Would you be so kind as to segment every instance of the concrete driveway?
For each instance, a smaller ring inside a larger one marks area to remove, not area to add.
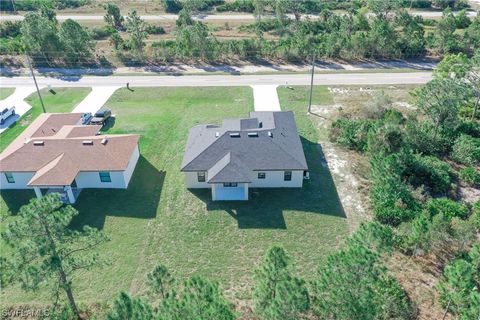
[[[102,107],[116,90],[120,88],[120,86],[93,86],[92,90],[84,100],[77,105],[71,113],[81,113],[90,112],[93,114]]]
[[[278,97],[277,92],[277,85],[252,85],[254,97],[254,107],[255,111],[280,111],[280,106]]]
[[[32,108],[32,106],[23,100],[36,91],[35,86],[23,86],[21,87],[17,87],[12,95],[1,101],[0,102],[0,110],[11,107],[11,106],[15,106],[15,110],[16,114],[8,118],[3,125],[0,125],[0,134],[4,131],[24,114]]]

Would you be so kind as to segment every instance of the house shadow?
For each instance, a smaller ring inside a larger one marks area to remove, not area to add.
[[[156,217],[159,202],[165,177],[165,172],[157,170],[146,158],[141,155],[139,159],[133,175],[127,189],[84,189],[81,193],[76,204],[74,206],[80,213],[72,220],[71,227],[74,229],[80,229],[87,225],[99,229],[103,229],[105,222],[107,216],[124,217],[128,217],[142,219],[152,219]]]
[[[9,214],[16,215],[19,211],[22,206],[28,204],[31,199],[35,198],[35,194],[33,189],[9,189],[5,190],[0,190],[0,194],[6,206],[0,205],[0,212],[3,214]]]
[[[303,188],[253,188],[249,190],[249,201],[212,201],[210,189],[190,189],[192,193],[206,204],[207,211],[223,211],[236,220],[239,229],[286,229],[287,227],[284,216],[284,211],[295,211],[307,214],[319,214],[347,218],[341,202],[332,176],[325,158],[321,145],[301,137],[301,140],[309,169],[310,179],[304,181]]]

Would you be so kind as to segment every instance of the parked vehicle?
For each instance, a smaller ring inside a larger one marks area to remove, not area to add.
[[[10,108],[6,108],[0,112],[0,124],[3,125],[8,117],[15,115],[15,107],[13,106]]]
[[[92,119],[90,120],[90,124],[95,125],[104,125],[107,120],[107,119],[111,117],[111,109],[110,109],[106,107],[103,107],[97,111],[94,115]]]
[[[81,124],[84,125],[88,125],[90,122],[93,116],[92,117],[92,113],[88,112],[86,113],[84,113],[81,118]]]

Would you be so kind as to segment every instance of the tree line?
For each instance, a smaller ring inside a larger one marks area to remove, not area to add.
[[[251,37],[239,39],[219,39],[212,34],[206,24],[191,17],[207,2],[199,1],[179,2],[179,16],[173,32],[174,39],[157,41],[147,45],[146,40],[149,34],[166,33],[162,27],[149,24],[142,20],[136,11],[129,12],[126,20],[115,3],[104,4],[106,27],[87,29],[71,19],[59,24],[55,17],[54,7],[47,2],[42,3],[37,12],[28,13],[23,22],[8,22],[1,24],[0,31],[2,35],[0,53],[17,55],[25,51],[37,65],[82,65],[98,63],[104,58],[95,55],[95,40],[108,39],[117,56],[126,63],[149,64],[198,61],[228,63],[233,60],[260,60],[305,61],[313,56],[317,58],[348,59],[374,58],[387,59],[422,57],[428,54],[440,55],[463,52],[469,55],[480,47],[480,16],[471,20],[463,10],[455,16],[447,6],[441,20],[437,22],[409,14],[402,6],[403,1],[360,1],[365,7],[356,8],[344,13],[337,13],[327,9],[320,11],[318,19],[301,18],[302,7],[308,3],[288,0],[254,2],[256,22],[239,27],[244,31],[250,33]],[[266,38],[266,33],[274,35],[275,39]],[[265,16],[266,12],[274,12],[273,17]],[[286,14],[293,13],[293,19]],[[456,31],[462,29],[462,34]]]
[[[440,301],[445,309],[462,319],[477,319],[480,315],[480,293],[478,285],[479,263],[477,255],[480,247],[476,245],[480,224],[480,201],[470,205],[459,200],[458,185],[480,188],[480,125],[477,112],[480,96],[480,56],[478,52],[472,59],[462,54],[448,55],[442,60],[435,72],[433,80],[413,92],[416,110],[406,116],[392,107],[390,99],[381,93],[376,96],[371,104],[366,107],[363,115],[342,114],[332,125],[330,132],[331,141],[364,154],[370,159],[371,203],[375,220],[391,227],[401,240],[395,249],[411,256],[423,256],[430,254],[450,262],[444,268],[444,275],[439,284]],[[460,256],[468,256],[461,259],[451,259]]]

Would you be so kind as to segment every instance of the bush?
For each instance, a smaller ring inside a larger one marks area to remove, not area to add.
[[[451,153],[451,158],[455,161],[459,163],[473,166],[477,165],[480,161],[480,138],[474,138],[470,136],[466,135],[462,135],[456,139],[454,146],[453,144],[453,149]]]
[[[433,156],[423,156],[419,154],[414,155],[408,155],[406,161],[407,165],[404,174],[410,184],[416,187],[424,185],[431,189],[435,193],[445,193],[449,190],[451,181],[451,172],[450,165]]]
[[[163,27],[157,25],[147,24],[147,26],[145,30],[148,34],[165,34],[165,31]]]
[[[254,10],[253,1],[251,0],[235,0],[235,1],[222,4],[216,7],[216,11],[219,12],[233,11],[234,12],[245,12],[252,13]]]
[[[468,27],[472,22],[468,16],[466,10],[464,10],[466,9],[462,10],[455,16],[456,22],[456,27],[459,29],[464,29]]]
[[[364,151],[367,149],[368,141],[368,135],[370,131],[374,129],[377,125],[375,121],[369,120],[357,120],[342,118],[333,122],[332,126],[329,133],[330,140],[350,149],[358,151]]]
[[[431,217],[435,216],[439,214],[442,214],[444,218],[448,221],[455,217],[463,219],[467,217],[469,213],[469,211],[466,205],[460,202],[456,202],[447,198],[438,198],[436,199],[432,199],[428,201],[425,208]]]
[[[7,21],[5,22],[0,24],[0,37],[4,38],[5,37],[15,37],[21,35],[21,31],[20,30],[21,26],[21,22],[19,21]]]
[[[475,167],[471,166],[470,167],[462,168],[459,172],[459,178],[463,181],[468,185],[472,186],[476,186],[480,185],[480,173]]]
[[[114,28],[111,26],[105,26],[103,27],[99,27],[101,28],[96,27],[92,29],[91,28],[92,39],[97,40],[101,40],[105,39],[109,37],[116,32],[115,28]]]

